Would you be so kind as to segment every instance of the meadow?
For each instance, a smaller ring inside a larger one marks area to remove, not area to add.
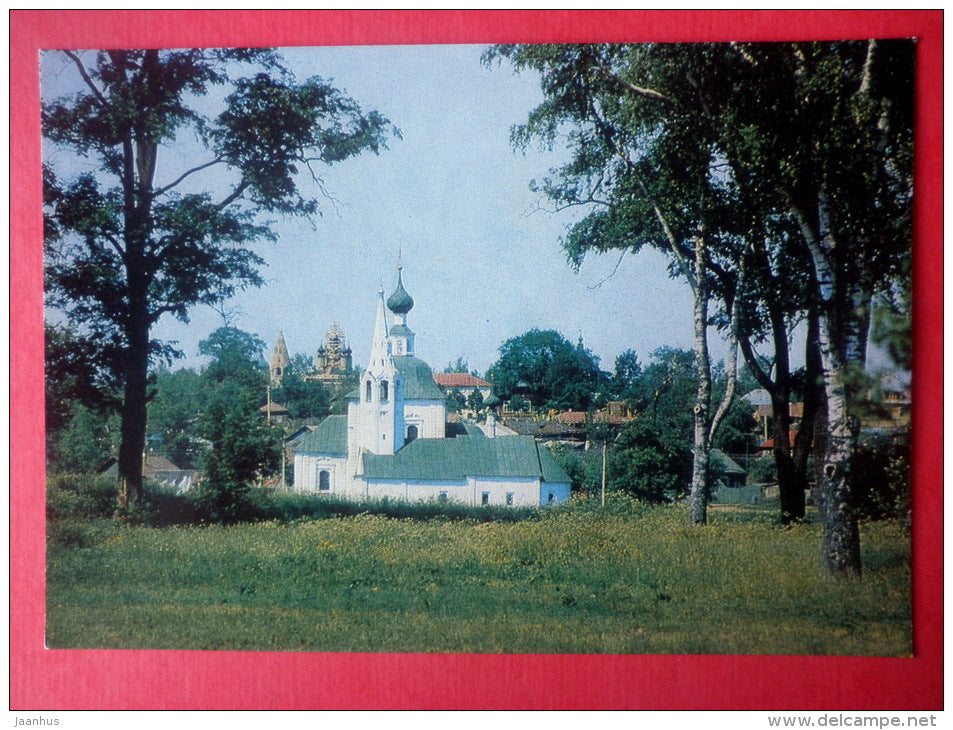
[[[800,654],[905,656],[911,654],[910,541],[905,525],[887,520],[863,525],[864,578],[838,582],[819,568],[820,529],[812,520],[790,528],[779,526],[774,506],[713,506],[708,527],[688,527],[684,505],[650,506],[622,500],[603,509],[584,503],[520,515],[520,519],[479,519],[466,515],[413,517],[359,512],[225,526],[129,526],[101,517],[60,516],[49,521],[47,596],[47,644],[53,648],[211,649],[364,652]]]

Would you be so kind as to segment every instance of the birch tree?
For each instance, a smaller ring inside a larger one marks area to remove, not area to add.
[[[565,245],[572,251],[636,250],[653,237],[648,225],[668,226],[659,200],[685,211],[687,197],[650,188],[658,180],[679,180],[686,161],[660,142],[677,138],[677,130],[689,130],[696,144],[707,143],[724,159],[736,198],[729,210],[744,224],[781,217],[796,224],[799,236],[772,242],[810,261],[810,292],[816,303],[816,343],[823,377],[826,423],[820,485],[824,564],[836,575],[857,575],[862,570],[850,464],[860,425],[852,410],[865,361],[872,296],[895,275],[910,248],[910,214],[912,194],[912,103],[914,44],[910,41],[873,41],[843,42],[598,46],[498,46],[487,57],[509,57],[517,67],[540,70],[545,100],[515,133],[517,143],[536,137],[553,144],[562,140],[575,152],[574,160],[538,189],[562,205],[610,206],[611,214],[596,212],[570,232]],[[640,144],[640,156],[618,155],[620,132]],[[612,159],[621,157],[656,174],[631,177]],[[719,294],[725,306],[744,293],[725,285]],[[689,257],[673,249],[673,264],[684,273]],[[730,283],[730,271],[713,269],[712,281]],[[740,264],[754,239],[746,247],[724,255]]]

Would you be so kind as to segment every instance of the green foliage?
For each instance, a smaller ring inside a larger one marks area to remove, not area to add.
[[[689,441],[674,432],[662,430],[648,420],[637,419],[626,426],[612,447],[608,458],[607,473],[608,488],[617,491],[621,491],[640,499],[652,502],[671,501],[686,494],[692,475],[692,455]]]
[[[199,343],[199,353],[212,359],[204,370],[204,376],[213,382],[219,384],[227,380],[245,387],[264,392],[266,380],[266,365],[262,356],[266,344],[256,335],[248,333],[231,326],[217,328],[204,340]]]
[[[642,374],[642,366],[637,355],[633,350],[629,349],[617,356],[615,363],[615,367],[610,384],[610,392],[613,400],[623,400],[632,403],[638,398],[638,384]]]
[[[466,398],[458,388],[452,388],[446,398],[446,405],[449,412],[454,413],[460,413],[466,406]]]
[[[634,404],[642,419],[648,420],[654,429],[664,433],[672,434],[675,439],[682,439],[691,444],[693,423],[691,410],[695,402],[697,383],[694,354],[690,351],[667,347],[660,347],[652,353],[652,360],[632,389]]]
[[[457,373],[470,373],[468,362],[465,357],[458,357],[455,362],[448,363],[443,372],[448,374]]]
[[[859,448],[853,455],[852,467],[859,489],[855,492],[858,513],[861,518],[877,520],[898,518],[909,519],[911,504],[910,478],[911,462],[910,433],[905,431],[892,433],[871,432],[862,435]]]
[[[484,408],[484,399],[482,391],[476,387],[467,397],[466,404],[468,408],[476,413],[481,412]]]
[[[605,389],[609,378],[599,368],[598,358],[584,348],[581,341],[576,347],[557,332],[534,329],[522,335],[507,340],[500,348],[500,359],[487,371],[487,377],[494,385],[495,393],[505,401],[518,395],[530,401],[534,406],[547,410],[587,410],[593,403],[595,394]]]
[[[702,531],[687,526],[681,508],[644,506],[612,495],[605,511],[589,503],[544,510],[531,519],[509,521],[392,519],[369,513],[323,519],[222,527],[156,529],[91,524],[74,544],[51,544],[47,582],[47,644],[52,648],[98,648],[302,651],[667,654],[765,654],[907,656],[911,651],[910,547],[908,534],[889,521],[864,526],[866,572],[862,581],[832,582],[817,570],[818,525],[809,522],[781,530],[774,509],[713,507],[710,526]]]
[[[776,483],[778,478],[776,462],[770,455],[765,454],[755,459],[749,461],[747,481],[750,484],[755,484]]]
[[[191,369],[181,369],[174,371],[160,369],[155,373],[154,394],[148,405],[148,424],[147,439],[151,450],[165,457],[181,469],[195,469],[199,465],[203,449],[198,431],[198,425],[212,392],[212,387],[205,376]]]
[[[292,419],[322,418],[328,415],[331,409],[330,397],[328,391],[322,383],[317,381],[306,381],[299,375],[297,369],[293,369],[289,366],[282,378],[280,385],[272,388],[271,393],[272,402],[279,403],[287,409]]]
[[[601,488],[601,479],[602,451],[601,447],[580,451],[555,443],[550,449],[557,463],[569,475],[571,482],[571,489],[573,493],[587,493],[591,495],[598,493]]]
[[[111,517],[116,509],[115,479],[105,475],[73,474],[58,474],[49,476],[47,483],[46,506],[46,515],[49,521],[69,518],[82,519]]]
[[[52,430],[47,433],[47,468],[52,473],[93,473],[103,467],[115,450],[118,425],[118,417],[88,407],[78,402],[73,402],[67,424],[61,428]]]
[[[252,485],[258,477],[272,474],[280,467],[281,443],[280,432],[267,426],[258,411],[257,401],[247,393],[223,391],[210,405],[203,419],[202,432],[210,447],[204,461],[204,477],[196,497],[196,507],[200,520],[230,524],[256,519],[256,512],[250,496]]]
[[[757,424],[754,418],[755,407],[742,398],[735,398],[731,405],[714,440],[713,446],[731,454],[747,454],[753,452],[757,441],[756,430]]]

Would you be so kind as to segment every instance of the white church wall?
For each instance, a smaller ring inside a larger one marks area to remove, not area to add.
[[[539,504],[543,506],[560,503],[570,499],[570,483],[546,482],[542,482],[540,486],[539,495]]]
[[[296,454],[294,461],[294,490],[300,492],[336,494],[340,494],[345,491],[347,478],[345,458],[339,458],[302,454]],[[320,475],[322,471],[327,472],[327,489],[321,489],[321,479]]]
[[[411,425],[418,425],[418,438],[444,438],[446,426],[446,407],[444,401],[404,401],[404,418],[405,428]]]
[[[370,499],[390,499],[415,502],[439,501],[443,499],[450,501],[470,504],[470,492],[465,481],[416,481],[376,479],[367,481],[367,494]]]
[[[498,506],[531,507],[539,506],[540,482],[539,478],[495,477],[470,477],[467,482],[470,493],[470,504],[477,506]]]

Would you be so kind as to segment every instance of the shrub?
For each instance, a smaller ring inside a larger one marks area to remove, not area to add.
[[[905,432],[874,432],[863,434],[858,448],[854,455],[852,466],[856,487],[856,508],[861,519],[875,520],[908,517],[910,510],[910,433]]]
[[[75,474],[58,474],[48,478],[46,505],[48,519],[103,517],[110,517],[116,511],[117,483],[114,477],[103,475]]]

